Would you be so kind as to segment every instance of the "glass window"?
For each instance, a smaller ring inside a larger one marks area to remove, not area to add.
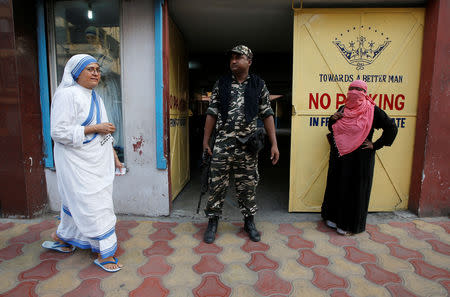
[[[119,0],[73,1],[56,1],[54,3],[54,19],[55,33],[57,84],[61,81],[66,62],[75,54],[90,54],[98,60],[101,70],[101,81],[95,90],[103,99],[109,119],[117,128],[113,135],[115,139],[114,146],[119,157],[123,163],[123,136],[122,113],[121,80],[120,51],[120,5]]]

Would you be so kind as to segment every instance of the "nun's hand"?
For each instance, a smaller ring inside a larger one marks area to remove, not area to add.
[[[115,130],[116,129],[114,125],[115,124],[109,123],[102,123],[95,125],[96,127],[96,132],[102,134],[112,134]]]

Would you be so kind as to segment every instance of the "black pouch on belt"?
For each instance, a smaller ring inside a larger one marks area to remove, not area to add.
[[[265,134],[263,129],[257,129],[255,132],[248,136],[244,138],[239,137],[237,138],[239,142],[243,145],[246,145],[246,148],[248,152],[255,154],[259,152],[264,146],[265,140]]]

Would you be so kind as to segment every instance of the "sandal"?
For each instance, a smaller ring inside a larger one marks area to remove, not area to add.
[[[325,223],[327,226],[333,229],[336,229],[337,227],[336,223],[333,222],[329,220],[326,220]]]
[[[354,234],[348,231],[343,230],[339,228],[337,228],[336,231],[337,233],[343,236],[351,236]]]
[[[115,269],[109,269],[103,265],[112,264],[116,264],[118,263],[118,259],[115,257],[113,257],[114,261],[108,261],[100,262],[97,258],[94,262],[95,264],[104,270],[108,272],[116,272],[122,269],[120,268],[122,267],[118,267]]]
[[[56,251],[63,253],[69,253],[73,252],[76,248],[73,246],[67,243],[54,241],[45,241],[42,243],[42,247],[48,249]],[[70,250],[66,250],[62,248],[70,248]]]

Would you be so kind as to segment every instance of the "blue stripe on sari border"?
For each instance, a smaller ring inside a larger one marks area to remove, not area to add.
[[[90,243],[85,241],[83,241],[73,238],[67,238],[63,237],[59,234],[56,235],[63,241],[70,244],[82,249],[87,249],[91,248],[93,250],[97,248],[93,247],[92,247]]]
[[[113,234],[115,233],[115,227],[112,227],[112,228],[103,234],[97,237],[93,237],[90,239],[95,240],[102,240],[107,238]]]
[[[97,252],[100,253],[101,258],[107,258],[115,255],[115,254],[117,250],[117,243],[115,243],[114,246],[113,246],[109,249],[103,251]]]
[[[81,249],[91,249],[92,252],[100,254],[102,258],[106,258],[114,255],[117,250],[117,242],[111,247],[102,251],[100,251],[98,247],[93,246],[88,242],[82,241],[72,238],[71,239],[65,238],[57,234],[57,235],[61,240],[65,242]]]
[[[63,212],[72,217],[71,213],[68,207],[64,205],[62,207]]]

